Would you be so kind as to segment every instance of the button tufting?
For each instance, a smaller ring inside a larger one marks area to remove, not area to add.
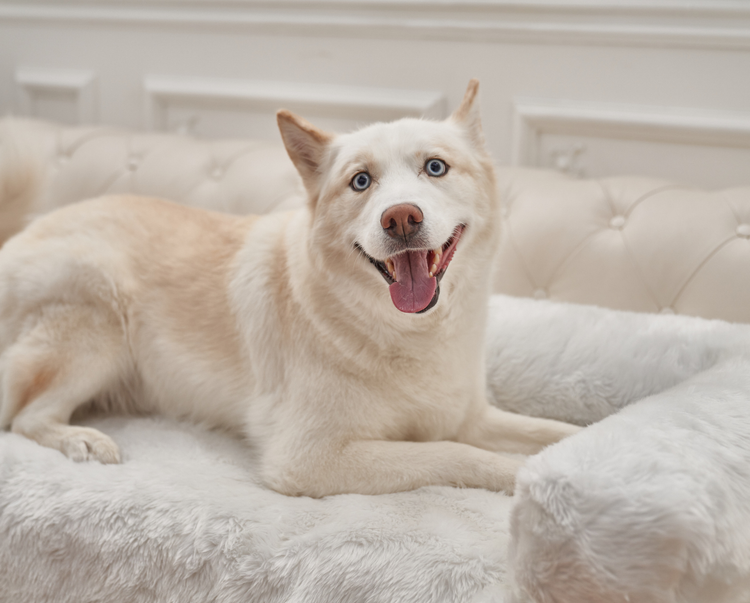
[[[661,315],[662,314],[676,314],[675,310],[673,308],[669,307],[665,307],[660,310]]]
[[[137,169],[140,163],[140,159],[139,158],[135,156],[131,156],[128,161],[127,166],[129,170],[134,171]]]
[[[66,164],[69,160],[69,156],[64,153],[60,153],[57,158],[57,163],[61,165]]]
[[[211,175],[213,179],[218,180],[222,178],[224,174],[224,172],[221,168],[217,167],[211,172]]]
[[[536,299],[545,299],[549,296],[548,295],[545,289],[541,288],[534,291],[533,296]]]
[[[615,215],[610,221],[610,227],[614,229],[622,229],[625,224],[625,217],[622,215]]]
[[[736,234],[740,237],[746,238],[750,238],[750,224],[745,223],[737,226],[736,230]]]

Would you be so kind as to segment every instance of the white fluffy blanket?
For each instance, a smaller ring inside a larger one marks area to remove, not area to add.
[[[511,498],[493,492],[435,487],[386,496],[336,496],[321,500],[284,497],[257,485],[253,450],[228,436],[154,418],[109,417],[88,421],[113,437],[123,451],[123,465],[74,464],[58,453],[11,434],[0,434],[0,601],[39,603],[46,601],[221,602],[504,602],[510,578],[506,573]],[[728,373],[710,369],[727,358],[742,358],[750,341],[750,328],[689,318],[640,315],[497,296],[492,303],[488,351],[491,394],[500,405],[523,412],[585,422],[600,419],[632,401],[658,393],[632,409],[668,396],[670,387],[698,375],[697,382],[686,386],[700,408],[702,386],[713,392],[731,391],[730,399],[716,410],[725,413],[750,399],[750,379],[735,379],[748,365],[730,364]],[[634,439],[628,436],[639,420],[653,422],[653,416],[627,416],[619,445],[605,470],[586,460],[591,439],[587,431],[538,455],[523,476],[521,504],[538,505],[555,500],[548,490],[534,500],[537,475],[549,485],[549,471],[582,474],[575,466],[555,465],[556,451],[566,445],[565,462],[590,467],[587,488],[596,493],[596,481],[617,470],[618,456]],[[576,516],[575,533],[586,530],[586,488],[563,504],[585,510],[528,521],[516,507],[512,569],[536,574],[535,558],[551,563],[544,550],[524,549],[526,530],[539,525],[554,532],[558,517]],[[731,499],[735,505],[730,522],[742,516],[750,527],[750,512],[734,494],[750,491],[750,478],[745,472]],[[675,487],[656,472],[646,476],[645,484],[666,496]],[[605,441],[619,432],[620,413],[596,426]],[[657,458],[661,451],[646,437],[637,442],[645,458]],[[691,444],[688,430],[702,427],[683,422],[675,446]],[[750,442],[750,422],[739,421],[735,440]],[[545,584],[530,586],[521,579],[521,585],[545,601]],[[663,423],[672,410],[667,400],[656,414]],[[750,558],[749,547],[735,546],[729,553]],[[656,469],[674,470],[674,453],[668,463]],[[600,560],[588,558],[575,562],[596,564]],[[685,483],[701,488],[700,478]],[[595,453],[607,459],[606,446]],[[731,420],[722,421],[722,428],[731,429]],[[704,462],[723,462],[719,455]],[[724,554],[716,547],[714,559]]]

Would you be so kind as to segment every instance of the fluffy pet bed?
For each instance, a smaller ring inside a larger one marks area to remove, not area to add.
[[[668,601],[731,601],[747,590],[750,565],[750,364],[747,359],[750,327],[683,317],[643,315],[497,296],[491,304],[488,346],[490,393],[503,408],[586,423],[600,419],[641,398],[647,398],[531,459],[520,475],[517,499],[485,491],[434,487],[386,496],[343,495],[320,500],[284,497],[257,485],[253,449],[229,436],[155,418],[108,417],[87,420],[116,439],[123,453],[123,465],[78,464],[14,434],[0,433],[0,601],[39,603],[49,601],[205,602],[497,602],[535,597],[541,601]]]

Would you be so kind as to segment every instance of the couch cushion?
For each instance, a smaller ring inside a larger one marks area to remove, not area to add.
[[[139,133],[108,127],[71,127],[31,120],[13,120],[12,128],[4,130],[21,139],[25,150],[32,155],[40,167],[44,181],[34,211],[44,212],[84,199],[111,193],[130,193],[168,198],[187,205],[232,213],[265,213],[298,207],[304,200],[304,192],[300,180],[281,143],[252,140],[201,140],[173,134]]]
[[[501,168],[498,175],[505,205],[503,210],[504,232],[496,266],[495,291],[507,294],[594,304],[617,309],[684,314],[750,323],[750,187],[709,192],[653,178],[625,177],[582,181],[548,171]]]

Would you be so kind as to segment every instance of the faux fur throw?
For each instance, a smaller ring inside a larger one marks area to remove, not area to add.
[[[108,417],[88,421],[113,437],[123,452],[122,465],[74,464],[59,453],[12,434],[0,434],[0,601],[20,603],[112,601],[135,602],[389,602],[506,602],[514,571],[520,579],[516,595],[525,601],[524,589],[541,600],[553,600],[549,584],[526,576],[552,576],[556,568],[583,577],[571,593],[597,588],[596,567],[603,567],[623,594],[630,585],[616,582],[621,565],[638,557],[640,570],[625,578],[650,584],[667,567],[675,570],[649,593],[660,596],[649,601],[703,601],[678,588],[682,578],[729,582],[717,603],[742,590],[742,575],[750,575],[750,474],[750,437],[750,373],[743,359],[750,341],[750,327],[678,317],[640,315],[497,296],[492,302],[488,347],[490,392],[499,405],[522,412],[587,422],[599,419],[640,398],[657,394],[535,457],[521,475],[521,495],[514,511],[511,565],[506,571],[512,498],[492,492],[435,487],[386,496],[341,495],[320,500],[284,497],[257,485],[253,449],[229,436],[155,418]],[[617,548],[573,549],[596,517],[606,517],[606,535],[618,534]],[[647,528],[675,548],[639,548],[643,505],[661,512]],[[618,490],[616,513],[607,513],[605,492],[613,484]],[[561,487],[568,474],[576,479],[572,490]],[[559,559],[575,559],[571,566],[556,565]],[[717,449],[704,455],[692,445]],[[625,453],[641,454],[640,465]],[[683,505],[670,515],[670,505]]]

